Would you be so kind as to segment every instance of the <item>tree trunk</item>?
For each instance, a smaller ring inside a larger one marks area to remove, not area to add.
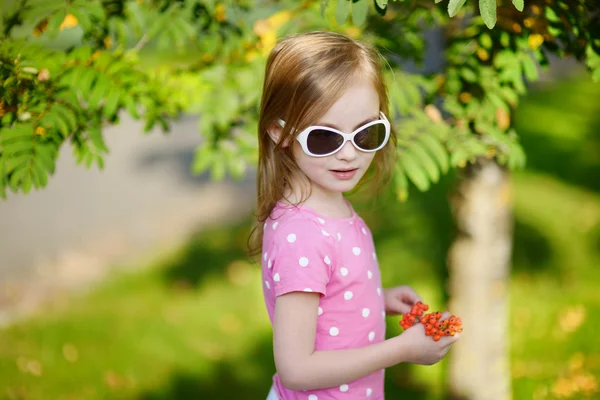
[[[449,354],[449,376],[450,392],[455,399],[482,400],[507,400],[512,397],[509,360],[508,313],[507,287],[509,278],[512,243],[512,213],[509,174],[492,160],[482,159],[465,167],[463,176],[450,200],[454,217],[458,231],[457,236],[448,254],[450,303],[449,308],[451,313],[462,318],[464,330],[458,343],[454,345]]]

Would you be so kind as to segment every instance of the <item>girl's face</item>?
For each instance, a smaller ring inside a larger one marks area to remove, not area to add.
[[[354,188],[368,169],[375,155],[375,152],[365,152],[358,150],[349,140],[337,153],[324,157],[313,157],[304,153],[298,141],[294,140],[293,150],[297,165],[312,183],[312,190],[322,191],[326,195],[348,192]],[[329,110],[313,125],[329,126],[346,133],[351,133],[357,128],[371,121],[379,119],[379,97],[371,82],[365,78],[356,80]]]

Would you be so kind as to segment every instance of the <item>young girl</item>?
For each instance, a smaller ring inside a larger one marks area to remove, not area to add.
[[[380,55],[371,47],[336,33],[312,32],[283,39],[273,50],[267,62],[259,122],[259,154],[257,211],[259,221],[253,237],[255,254],[261,255],[264,298],[273,330],[274,355],[277,372],[268,398],[277,400],[376,399],[384,399],[384,368],[403,362],[432,365],[442,359],[458,335],[443,338],[437,342],[425,336],[421,323],[386,341],[385,316],[408,312],[419,297],[408,285],[383,289],[375,250],[370,230],[342,194],[353,190],[368,170],[371,182],[377,184],[387,180],[393,167],[396,139],[388,118],[387,96],[379,65]]]

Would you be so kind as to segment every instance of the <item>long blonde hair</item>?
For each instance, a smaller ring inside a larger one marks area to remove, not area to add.
[[[259,153],[257,179],[256,223],[249,237],[249,252],[252,257],[261,252],[264,223],[279,200],[283,198],[286,187],[291,186],[291,177],[300,172],[295,162],[291,146],[283,146],[284,138],[295,138],[294,134],[317,122],[338,99],[357,77],[368,77],[379,95],[380,110],[388,115],[388,97],[380,66],[382,56],[371,46],[334,32],[310,32],[287,37],[279,42],[271,52],[267,61],[258,124]],[[376,153],[373,164],[373,175],[369,181],[377,188],[388,182],[393,170],[396,148],[396,136],[393,128],[389,143],[381,150]],[[278,118],[287,121],[276,144],[270,136],[268,130]],[[290,127],[298,128],[292,132]]]

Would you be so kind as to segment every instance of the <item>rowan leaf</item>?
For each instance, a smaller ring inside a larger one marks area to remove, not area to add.
[[[522,12],[524,8],[524,0],[512,0],[513,5],[514,5],[517,10]]]
[[[419,190],[423,192],[428,190],[430,186],[430,182],[427,177],[423,171],[420,167],[418,162],[410,151],[405,150],[399,156],[401,165],[408,177],[415,185]]]
[[[454,17],[462,7],[465,4],[466,0],[450,0],[448,6],[448,13],[450,17]]]
[[[479,5],[481,16],[486,26],[491,29],[495,26],[496,22],[496,6],[497,8],[496,0],[479,0]]]
[[[339,25],[341,25],[345,24],[350,10],[350,0],[338,0],[336,11],[336,20]]]
[[[368,0],[358,0],[351,3],[352,9],[352,21],[355,26],[359,26],[363,25],[367,18],[368,10]]]

